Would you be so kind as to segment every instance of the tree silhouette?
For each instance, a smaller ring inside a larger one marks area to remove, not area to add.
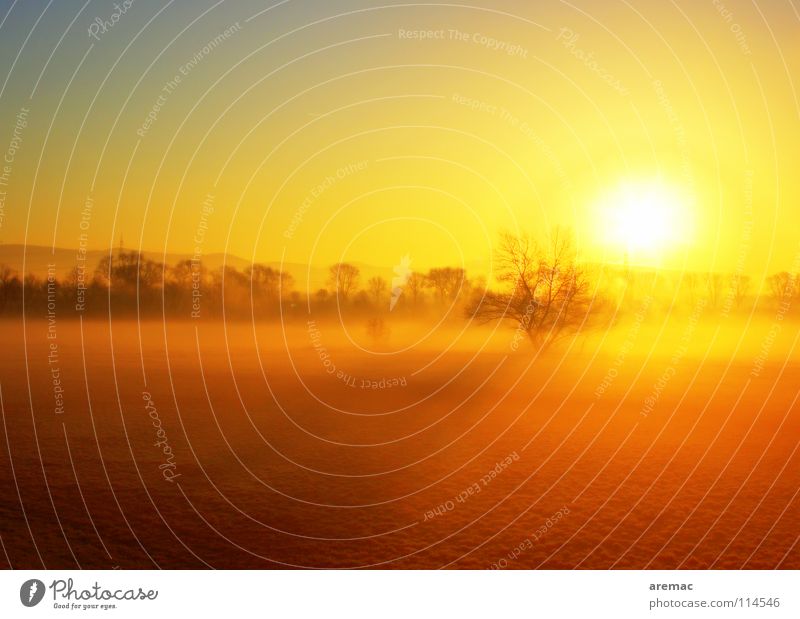
[[[439,301],[443,303],[447,300],[454,300],[465,284],[466,280],[465,270],[461,268],[443,267],[430,269],[427,275],[427,281],[437,294]]]
[[[412,272],[409,276],[404,287],[405,294],[410,298],[413,307],[416,308],[422,300],[424,296],[424,289],[426,285],[426,281],[425,276],[416,272]]]
[[[509,319],[534,342],[547,345],[562,335],[579,328],[589,316],[592,300],[589,294],[589,286],[585,270],[577,264],[571,235],[557,228],[550,236],[543,248],[526,237],[518,237],[508,233],[502,235],[497,257],[498,269],[498,280],[510,288],[499,292],[488,291],[482,294],[478,290],[467,308],[467,313],[482,322],[500,319]]]
[[[360,271],[357,267],[348,263],[339,263],[331,266],[329,270],[329,284],[334,292],[342,302],[346,302],[350,297],[358,288]]]
[[[388,285],[386,280],[380,277],[372,277],[368,282],[368,290],[376,306],[380,306],[381,301],[385,295],[388,288]]]
[[[770,293],[774,301],[779,304],[789,301],[798,294],[797,277],[788,272],[784,271],[772,275],[766,280],[769,287]]]
[[[709,305],[713,308],[719,307],[718,306],[723,293],[724,285],[724,280],[722,274],[716,273],[708,273],[706,276],[706,288],[707,286]]]
[[[245,269],[245,276],[249,279],[254,303],[261,302],[265,302],[270,305],[276,305],[282,293],[288,294],[293,284],[293,278],[289,274],[262,264],[253,264]]]
[[[731,277],[730,286],[733,303],[737,309],[741,307],[741,305],[748,294],[751,286],[751,279],[749,276],[741,274],[736,274]]]

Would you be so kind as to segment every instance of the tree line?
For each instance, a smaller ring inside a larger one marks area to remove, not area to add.
[[[187,318],[277,318],[318,314],[367,316],[372,321],[392,314],[417,317],[433,314],[472,319],[479,323],[503,321],[534,342],[546,343],[570,333],[632,313],[645,296],[663,304],[664,310],[675,311],[701,301],[709,308],[725,312],[756,307],[758,301],[766,299],[786,313],[800,307],[800,274],[781,272],[768,277],[758,292],[748,276],[739,274],[645,271],[619,267],[591,267],[579,261],[571,233],[556,229],[543,241],[504,233],[496,250],[492,286],[482,277],[470,279],[463,268],[441,267],[422,272],[413,271],[407,258],[394,268],[394,278],[364,277],[357,266],[346,262],[329,266],[326,285],[311,293],[296,290],[293,275],[259,262],[240,269],[230,266],[209,270],[200,261],[183,260],[172,266],[151,260],[139,252],[119,250],[101,260],[91,272],[76,266],[66,277],[58,278],[50,271],[43,277],[30,274],[23,276],[0,264],[0,315],[36,315],[43,316],[55,308],[60,318],[77,314],[157,316],[164,315]]]
[[[110,309],[113,315],[168,316],[201,318],[220,317],[277,317],[281,315],[306,315],[310,307],[315,312],[380,313],[436,312],[455,303],[462,304],[476,283],[468,279],[464,269],[448,267],[434,268],[423,274],[409,270],[390,280],[377,276],[363,279],[359,267],[348,263],[335,264],[329,268],[326,285],[311,293],[297,291],[291,274],[268,265],[255,263],[241,269],[231,266],[208,269],[202,262],[189,259],[170,265],[148,259],[141,252],[120,250],[102,258],[92,271],[75,266],[66,276],[57,277],[53,271],[41,276],[30,273],[23,277],[8,266],[0,265],[0,315],[20,315],[24,308],[26,315],[42,314],[49,305],[55,304],[61,317],[72,314],[107,315]]]

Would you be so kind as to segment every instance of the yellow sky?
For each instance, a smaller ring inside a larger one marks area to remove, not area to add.
[[[620,261],[625,248],[607,242],[603,206],[621,185],[658,185],[677,200],[673,229],[685,231],[655,252],[641,252],[640,261],[699,270],[743,271],[756,274],[790,267],[798,251],[798,98],[793,76],[800,75],[799,19],[788,3],[713,2],[485,2],[471,9],[431,4],[410,6],[354,2],[289,4],[254,18],[259,2],[209,10],[211,2],[171,8],[149,22],[159,9],[152,3],[136,3],[97,41],[86,34],[96,14],[81,14],[59,46],[65,15],[47,13],[22,47],[39,14],[35,8],[13,10],[3,28],[3,57],[19,56],[1,98],[2,148],[11,143],[20,110],[30,109],[2,200],[1,241],[76,247],[83,231],[91,247],[107,247],[123,234],[128,247],[188,254],[226,251],[248,259],[324,264],[344,260],[391,266],[407,253],[415,266],[486,263],[501,228],[539,233],[556,223],[574,228],[586,259]],[[91,224],[81,227],[87,196],[92,198]]]

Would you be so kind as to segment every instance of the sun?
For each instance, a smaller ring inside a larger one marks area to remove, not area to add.
[[[688,241],[691,229],[686,199],[674,188],[660,181],[643,181],[641,182],[625,182],[602,199],[598,211],[601,222],[603,241],[614,248],[623,250],[627,254],[654,257]]]

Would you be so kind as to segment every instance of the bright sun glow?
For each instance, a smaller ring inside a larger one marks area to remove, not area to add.
[[[625,183],[607,196],[602,202],[599,211],[603,224],[605,242],[614,247],[639,254],[656,255],[687,241],[690,231],[688,212],[686,200],[681,198],[675,190],[659,182]]]

